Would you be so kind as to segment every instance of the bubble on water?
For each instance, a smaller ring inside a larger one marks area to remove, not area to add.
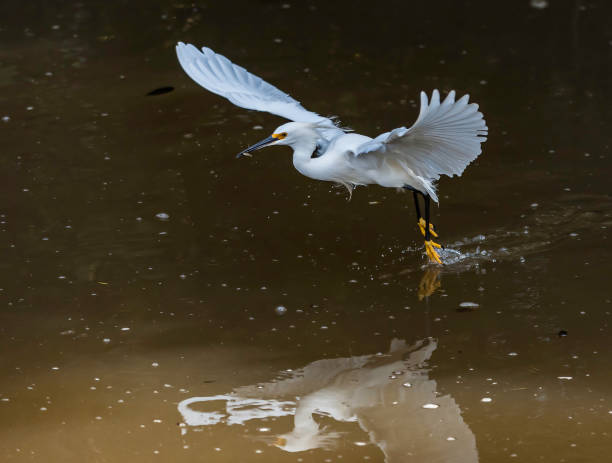
[[[111,341],[111,339],[109,338],[104,338],[103,341],[103,343],[110,343]]]
[[[287,312],[287,308],[284,306],[280,305],[275,308],[276,315],[283,315]]]
[[[259,430],[257,431],[262,432],[269,432],[271,429],[267,427],[261,427],[257,429]]]
[[[516,352],[512,352],[508,353],[508,356],[515,357],[513,356],[518,356],[518,353]]]
[[[408,387],[406,388],[412,387],[412,384],[410,382],[406,382],[401,385],[404,387]]]
[[[2,119],[2,121],[6,123],[7,122],[9,122],[11,118],[9,117],[11,116],[3,116]]]
[[[155,362],[154,362],[150,365],[153,367],[158,367],[159,365],[159,363]]]
[[[165,221],[169,220],[170,217],[169,214],[168,214],[164,212],[160,212],[156,214],[155,217],[160,220]]]
[[[422,405],[422,408],[427,409],[435,409],[439,408],[439,405],[437,404],[429,403]]]
[[[322,330],[327,330],[328,328],[328,326],[324,325],[323,325],[319,328]]]
[[[488,397],[483,397],[481,400],[481,402],[485,403],[489,403],[492,402],[492,398]]]
[[[45,407],[40,407],[40,411],[47,411],[47,408]]]
[[[130,328],[128,327],[123,327],[122,326],[121,331],[130,331]]]
[[[56,371],[60,369],[58,368],[60,367],[54,366],[52,367],[51,368],[51,369]]]
[[[365,446],[368,444],[365,442],[361,441],[358,441],[354,442],[354,445],[359,446]]]
[[[255,452],[256,454],[260,454],[264,452],[263,451],[259,449],[256,449]]]
[[[450,436],[445,439],[448,441],[454,441],[457,439],[454,437]]]
[[[160,419],[153,419],[153,422],[156,423],[162,423],[162,420]]]
[[[570,376],[558,376],[557,379],[562,380],[571,380],[574,378]]]

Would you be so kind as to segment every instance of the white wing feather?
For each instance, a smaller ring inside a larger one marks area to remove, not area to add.
[[[481,143],[485,141],[488,130],[482,113],[478,111],[478,104],[468,104],[469,95],[465,95],[455,102],[455,92],[451,91],[441,104],[438,90],[434,90],[430,104],[425,93],[421,91],[421,104],[419,116],[414,124],[408,129],[401,127],[380,135],[374,139],[359,146],[353,153],[358,156],[374,156],[382,158],[392,157],[411,170],[415,175],[431,181],[437,180],[441,175],[460,176],[469,163],[476,159],[481,152]]]
[[[177,56],[181,65],[187,74],[196,82],[210,91],[228,99],[232,103],[243,108],[267,112],[298,122],[310,122],[335,129],[332,121],[302,107],[299,102],[280,90],[208,48],[203,47],[201,52],[192,45],[179,42],[176,47]]]

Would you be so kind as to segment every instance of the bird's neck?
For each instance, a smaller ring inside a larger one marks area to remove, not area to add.
[[[317,179],[316,173],[313,168],[312,161],[312,154],[316,148],[316,137],[304,138],[292,145],[293,151],[293,163],[295,168],[301,173],[306,176]]]

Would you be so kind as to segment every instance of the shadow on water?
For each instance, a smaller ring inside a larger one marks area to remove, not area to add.
[[[178,409],[183,418],[181,433],[185,438],[189,430],[197,430],[204,426],[230,426],[255,421],[263,435],[262,440],[287,452],[301,452],[319,448],[329,450],[339,446],[342,440],[361,447],[371,444],[379,448],[388,463],[403,462],[408,458],[431,462],[443,462],[474,463],[478,461],[475,437],[462,417],[460,408],[451,396],[438,394],[435,380],[429,378],[427,364],[437,347],[437,340],[427,339],[408,346],[405,341],[394,339],[387,353],[319,360],[295,371],[284,371],[275,381],[237,388],[229,394],[188,398],[178,403]],[[283,425],[269,420],[284,416],[293,416],[292,430],[281,429]],[[212,411],[198,411],[196,407],[213,403],[218,407]],[[352,427],[339,427],[339,423],[357,423]]]

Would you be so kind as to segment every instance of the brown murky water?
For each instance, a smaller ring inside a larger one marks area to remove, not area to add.
[[[605,1],[532,2],[390,2],[367,7],[351,2],[209,2],[205,4],[162,2],[49,2],[8,0],[0,4],[1,290],[0,460],[49,462],[251,461],[606,462],[612,449],[611,247],[610,139],[612,88],[612,7]],[[419,90],[467,91],[481,105],[491,131],[482,156],[459,178],[440,181],[441,206],[433,211],[449,263],[442,269],[426,266],[410,196],[375,187],[358,189],[349,203],[343,190],[302,177],[292,168],[289,150],[271,149],[238,161],[233,155],[280,124],[274,116],[242,110],[194,85],[178,66],[172,46],[179,40],[209,46],[267,79],[322,114],[340,114],[343,123],[368,136],[414,121]],[[145,96],[163,85],[176,87],[173,92]]]

